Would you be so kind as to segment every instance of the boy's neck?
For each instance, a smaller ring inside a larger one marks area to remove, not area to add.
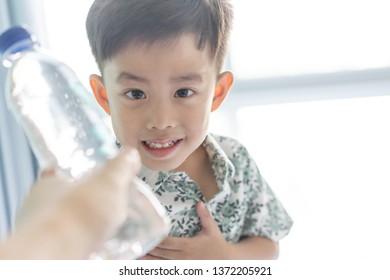
[[[174,171],[184,172],[193,180],[197,183],[206,200],[207,201],[218,192],[218,188],[211,162],[204,146],[202,144],[195,152],[190,155],[184,163]]]
[[[208,161],[208,155],[203,145],[200,145],[179,167],[174,170],[177,172],[183,172],[187,173],[190,177],[192,179],[194,179],[199,171],[203,168],[206,161]]]

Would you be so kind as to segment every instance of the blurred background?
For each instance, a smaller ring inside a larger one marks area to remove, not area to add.
[[[289,235],[281,241],[280,259],[381,259],[388,258],[390,229],[387,216],[390,211],[389,195],[390,183],[390,18],[390,0],[233,0],[235,15],[234,29],[226,68],[235,74],[235,82],[228,98],[219,111],[213,113],[210,131],[238,138],[249,150],[256,161],[261,172],[294,220],[294,225]],[[98,71],[88,45],[85,29],[85,19],[92,0],[0,0],[0,32],[15,24],[27,24],[38,37],[42,44],[71,67],[88,89],[88,76]],[[12,230],[15,212],[38,172],[38,167],[21,130],[4,104],[4,89],[0,86],[0,240]],[[4,68],[0,72],[0,85],[4,85]]]

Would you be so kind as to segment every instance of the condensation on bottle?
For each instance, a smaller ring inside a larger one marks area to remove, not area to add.
[[[3,65],[8,69],[7,77],[5,83],[5,90],[7,105],[23,129],[41,168],[56,167],[57,173],[71,180],[77,180],[95,168],[103,165],[118,152],[115,142],[115,138],[107,118],[102,110],[97,104],[88,90],[84,87],[75,74],[68,66],[40,47],[33,35],[25,27],[17,26],[9,29],[0,35],[0,52]],[[160,242],[168,233],[171,226],[162,206],[148,186],[141,179],[135,178],[132,185],[129,189],[130,201],[127,218],[123,225],[114,236],[105,243],[102,250],[92,254],[90,258],[113,259],[135,259],[145,254]]]

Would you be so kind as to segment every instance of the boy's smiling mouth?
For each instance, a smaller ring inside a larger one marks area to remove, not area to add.
[[[144,145],[152,149],[159,149],[171,147],[175,145],[179,140],[169,140],[171,141],[161,142],[143,141]]]
[[[142,141],[142,145],[147,152],[151,155],[156,158],[162,158],[167,156],[173,152],[178,146],[183,139],[178,139],[174,140],[165,140],[161,141],[161,140]]]

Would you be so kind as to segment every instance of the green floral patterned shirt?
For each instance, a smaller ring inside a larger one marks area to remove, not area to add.
[[[152,189],[164,207],[172,223],[170,236],[187,237],[193,236],[201,230],[201,224],[195,206],[197,202],[203,201],[219,226],[226,240],[232,242],[238,242],[241,238],[251,236],[259,236],[266,237],[274,241],[278,241],[287,235],[293,224],[292,220],[261,175],[254,161],[243,146],[238,142],[231,138],[208,134],[203,144],[211,161],[219,192],[206,202],[196,182],[190,179],[185,172],[169,172],[153,171],[143,166],[140,176]]]

